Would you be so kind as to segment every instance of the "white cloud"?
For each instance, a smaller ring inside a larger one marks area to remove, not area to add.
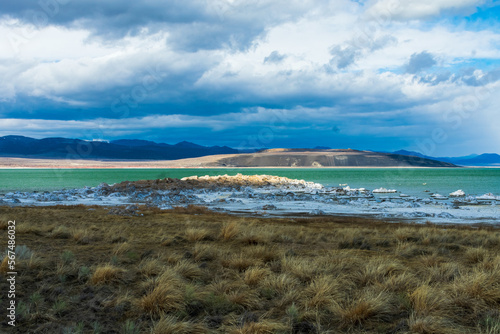
[[[18,131],[52,133],[58,130],[69,133],[80,128],[106,128],[119,133],[139,134],[145,129],[201,127],[218,131],[270,122],[272,110],[254,108],[263,105],[285,108],[288,117],[305,117],[304,126],[323,128],[330,122],[352,122],[358,126],[347,131],[381,135],[393,126],[396,135],[417,135],[429,125],[421,120],[453,106],[461,96],[468,96],[481,76],[488,76],[489,69],[473,69],[468,82],[459,73],[461,66],[481,67],[476,59],[500,60],[500,34],[495,30],[468,31],[466,26],[425,19],[438,17],[445,12],[470,13],[484,1],[462,0],[399,0],[368,1],[364,7],[353,1],[243,1],[195,2],[196,6],[175,0],[168,9],[162,1],[151,1],[144,8],[113,1],[93,4],[103,11],[98,15],[82,2],[75,0],[74,7],[69,6],[45,26],[34,29],[13,13],[0,19],[0,100],[12,110],[18,106],[16,100],[26,96],[52,101],[56,109],[76,107],[103,109],[102,119],[89,121],[27,120],[9,118],[7,108],[1,110],[4,117],[0,129],[11,132],[6,125],[19,125]],[[134,118],[110,120],[109,107],[120,95],[129,94],[151,74],[151,69],[159,73],[158,85],[138,102],[144,103],[144,113]],[[434,67],[426,66],[405,74],[405,66],[410,63],[412,55],[418,55],[425,51],[432,57]],[[481,119],[495,119],[492,107],[478,108],[477,127],[482,124],[496,138],[497,127]],[[149,104],[178,104],[174,112],[169,109],[148,111]],[[366,20],[366,16],[382,15],[388,8],[391,16],[382,23]],[[24,36],[17,49],[11,46],[12,36]],[[440,124],[440,117],[432,117],[427,123]],[[214,103],[215,107],[204,109],[204,103]],[[481,135],[471,130],[471,137]]]
[[[447,66],[468,58],[474,49],[474,57],[500,58],[500,51],[496,46],[500,41],[500,35],[487,31],[476,32],[460,31],[451,31],[444,27],[423,30],[402,25],[382,27],[371,36],[371,44],[364,48],[356,43],[357,32],[363,30],[356,16],[361,8],[353,3],[341,6],[338,2],[331,2],[330,7],[320,6],[324,11],[306,11],[300,20],[295,21],[296,16],[291,16],[291,20],[269,27],[265,38],[257,41],[253,48],[237,52],[229,52],[223,49],[196,53],[187,53],[168,47],[169,32],[148,33],[146,29],[142,34],[121,39],[105,45],[98,42],[89,37],[89,31],[49,26],[38,31],[35,37],[24,44],[16,58],[0,47],[0,58],[15,60],[19,65],[16,71],[0,68],[0,72],[10,79],[0,94],[3,99],[15,97],[19,93],[53,99],[91,104],[96,101],[82,101],[90,92],[101,91],[137,84],[148,66],[160,64],[166,69],[166,73],[189,71],[190,67],[206,66],[206,72],[193,89],[212,88],[238,84],[247,91],[239,95],[284,96],[296,94],[301,90],[311,93],[329,91],[333,96],[349,92],[366,91],[367,87],[363,82],[376,80],[381,87],[387,87],[384,76],[370,74],[381,69],[394,69],[404,66],[412,54],[426,50],[442,60],[440,66]],[[364,72],[337,76],[333,74],[329,76],[322,74],[323,67],[330,63],[332,46],[352,49],[356,58],[352,60],[352,70]],[[27,28],[21,22],[4,22],[0,27],[4,36],[10,33],[19,33]],[[284,56],[283,61],[264,64],[263,60],[274,51]],[[227,3],[220,8],[226,8],[227,15],[243,4]],[[293,2],[291,11],[315,7],[310,4],[302,5]],[[442,1],[434,4],[434,8],[449,8],[452,2]],[[389,38],[392,42],[373,48],[374,42]],[[466,6],[470,1],[458,1],[453,6]],[[402,10],[406,8],[421,8],[409,6],[406,2],[398,7]],[[384,5],[382,0],[372,7]]]
[[[476,7],[484,3],[486,0],[380,0],[376,1],[372,1],[372,4],[365,14],[369,17],[386,21],[399,20],[421,19],[429,17],[437,16],[445,11],[450,10],[460,11],[469,14],[476,12]]]

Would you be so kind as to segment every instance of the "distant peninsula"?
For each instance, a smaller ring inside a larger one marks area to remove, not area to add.
[[[243,154],[226,155],[222,157],[218,157],[210,162],[206,162],[206,166],[221,167],[458,167],[451,163],[445,162],[419,157],[386,153],[345,149],[270,149],[253,153]]]
[[[113,160],[67,159],[36,159],[13,157],[6,157],[0,158],[0,168],[237,168],[241,167],[308,168],[335,167],[458,167],[453,164],[419,157],[377,152],[337,149],[271,149],[253,153],[245,153],[214,155],[192,158],[172,160]]]

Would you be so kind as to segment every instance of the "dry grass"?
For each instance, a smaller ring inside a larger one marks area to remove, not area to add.
[[[205,240],[209,238],[211,232],[207,229],[199,228],[187,228],[185,232],[185,236],[188,241],[193,242]]]
[[[6,256],[5,255],[0,265],[0,273],[5,274],[9,271],[8,264],[9,258]]]
[[[132,248],[131,244],[128,242],[124,242],[122,243],[116,244],[113,248],[113,254],[116,255],[120,255],[125,253],[131,250]]]
[[[195,261],[211,261],[215,259],[217,257],[218,253],[218,249],[212,245],[202,244],[198,243],[194,245],[193,253],[193,257]]]
[[[482,262],[486,259],[488,255],[488,251],[485,249],[481,247],[477,248],[471,248],[467,249],[464,255],[465,257],[465,261],[469,264],[473,265]]]
[[[221,228],[220,237],[222,240],[227,241],[233,239],[238,235],[239,231],[238,224],[235,222],[231,222],[226,224]]]
[[[71,233],[72,236],[75,241],[80,244],[88,244],[98,239],[92,232],[86,229],[74,229]]]
[[[322,268],[316,262],[311,259],[307,258],[291,257],[284,257],[281,261],[281,271],[290,273],[300,280],[304,282],[309,282],[317,275],[321,272]]]
[[[70,230],[65,226],[64,225],[60,225],[53,229],[51,234],[53,238],[57,238],[64,239],[70,238],[71,236]]]
[[[279,295],[283,295],[289,292],[297,291],[300,285],[299,280],[287,273],[281,273],[283,274],[269,276],[262,282],[262,286],[275,294]]]
[[[341,307],[337,310],[333,308],[333,313],[339,313],[341,326],[344,328],[351,328],[365,324],[368,320],[375,319],[383,321],[389,320],[391,315],[395,313],[395,306],[391,295],[383,291],[367,290],[369,291],[363,291],[358,298],[348,301],[345,307]]]
[[[500,334],[500,230],[490,227],[442,226],[386,223],[355,218],[327,217],[312,219],[243,218],[211,213],[200,207],[191,207],[165,211],[141,207],[142,216],[124,216],[108,214],[110,209],[84,206],[64,207],[47,208],[2,208],[2,217],[15,220],[23,226],[19,238],[26,247],[24,258],[17,261],[20,288],[16,293],[19,323],[12,333],[46,332],[51,333],[81,332],[166,333],[389,333],[453,334],[457,333]],[[0,223],[0,242],[5,245],[7,241],[4,224]],[[4,256],[0,265],[0,273],[6,273],[7,260]],[[7,281],[0,280],[0,289],[8,291]],[[7,308],[7,298],[1,298],[0,307]]]
[[[431,316],[419,317],[412,315],[409,320],[408,324],[411,331],[411,333],[422,334],[438,333],[443,334],[455,334],[466,333],[465,331],[455,324],[447,319],[437,316]]]
[[[254,267],[250,267],[245,271],[244,278],[244,283],[250,286],[254,286],[258,285],[261,281],[271,274],[271,272],[268,268]]]
[[[304,288],[301,298],[304,302],[305,308],[321,309],[333,306],[337,306],[339,301],[344,297],[344,293],[349,286],[347,282],[338,279],[334,279],[330,276],[320,276],[312,280],[308,287]]]
[[[452,309],[448,308],[450,303],[447,294],[437,288],[433,288],[427,285],[422,285],[409,294],[409,299],[412,305],[412,308],[415,314],[419,316],[429,316],[438,313],[439,311],[443,312],[445,310],[452,312]]]
[[[281,323],[268,321],[263,321],[261,322],[255,322],[245,323],[241,328],[231,331],[232,334],[267,334],[282,333],[286,333],[289,328],[285,325]]]
[[[202,277],[204,273],[203,272],[198,266],[198,265],[187,260],[182,260],[177,263],[176,264],[173,268],[179,275],[187,279],[196,279]]]
[[[151,315],[157,317],[166,312],[180,310],[184,308],[184,297],[182,292],[184,285],[182,279],[176,271],[171,268],[167,268],[157,279],[147,281],[146,292],[142,297],[137,300],[137,304],[139,308]]]
[[[124,279],[125,270],[121,268],[116,267],[110,264],[104,264],[106,265],[101,265],[97,267],[91,277],[91,283],[95,285],[106,284],[111,283],[115,283],[119,282]]]
[[[146,277],[156,276],[160,274],[164,269],[164,265],[163,264],[160,260],[155,258],[155,259],[143,259],[139,265],[138,272],[145,276]]]
[[[241,254],[232,254],[221,260],[221,264],[225,267],[237,270],[241,272],[244,271],[250,267],[259,265],[260,261],[260,260],[254,258],[250,258]]]
[[[163,316],[156,324],[153,329],[152,333],[155,334],[202,334],[206,333],[205,327],[202,325],[184,321],[178,321],[175,317],[171,316]]]
[[[173,311],[182,309],[184,306],[183,302],[184,300],[183,296],[177,284],[171,284],[168,282],[158,282],[153,290],[141,298],[138,303],[139,307],[144,311],[150,314],[157,316],[161,315],[165,312]]]

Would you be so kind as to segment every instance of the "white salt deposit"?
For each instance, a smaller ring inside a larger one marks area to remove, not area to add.
[[[397,193],[397,190],[393,189],[379,188],[372,191],[374,193]]]
[[[38,193],[16,192],[0,195],[0,205],[74,205],[78,204],[107,206],[111,207],[135,204],[146,204],[168,210],[174,206],[203,205],[213,210],[238,214],[272,216],[297,215],[311,216],[324,215],[351,215],[419,221],[429,221],[439,223],[471,223],[478,222],[500,224],[500,208],[497,204],[500,198],[491,192],[478,197],[468,196],[461,190],[450,193],[452,200],[439,194],[423,197],[411,197],[404,194],[397,196],[379,196],[385,193],[397,193],[394,189],[379,188],[371,192],[365,188],[335,187],[323,187],[321,184],[266,175],[240,176],[190,177],[182,180],[207,180],[216,186],[211,188],[192,188],[169,190],[161,190],[121,191],[109,192],[103,191],[106,186]],[[237,182],[238,187],[231,186],[232,182]]]

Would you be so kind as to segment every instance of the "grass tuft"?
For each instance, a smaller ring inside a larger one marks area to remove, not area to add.
[[[238,234],[239,232],[239,228],[237,223],[233,222],[226,224],[221,228],[220,237],[222,240],[226,241],[234,239]]]
[[[152,333],[155,334],[202,334],[207,333],[207,329],[203,325],[185,321],[179,321],[174,317],[165,315],[155,324]]]
[[[210,230],[202,228],[187,228],[185,232],[185,237],[188,241],[193,242],[195,242],[205,240],[209,238],[210,234]]]
[[[125,270],[110,264],[104,264],[106,265],[101,265],[97,267],[92,275],[90,280],[92,284],[97,285],[121,282],[124,278]]]

